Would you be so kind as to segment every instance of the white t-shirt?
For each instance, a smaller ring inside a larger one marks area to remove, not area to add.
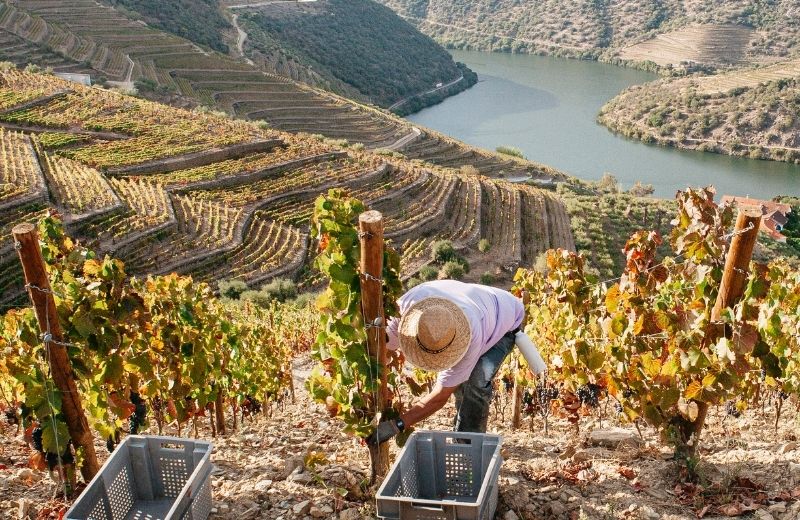
[[[467,352],[456,365],[439,373],[437,381],[442,387],[456,387],[468,379],[479,358],[497,343],[505,334],[521,325],[524,317],[524,307],[521,301],[509,292],[489,286],[465,283],[453,280],[437,280],[417,285],[398,299],[401,316],[415,303],[427,297],[439,297],[447,299],[458,305],[464,312],[470,324],[471,332],[471,341]],[[387,325],[388,340],[387,347],[393,350],[399,347],[398,329],[400,318],[391,318]]]

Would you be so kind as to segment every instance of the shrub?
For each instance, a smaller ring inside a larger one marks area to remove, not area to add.
[[[438,276],[439,272],[436,268],[430,265],[425,265],[418,271],[418,276],[421,281],[426,281],[435,280]]]
[[[654,192],[654,188],[652,184],[642,184],[641,181],[636,181],[629,191],[630,194],[639,197],[646,197],[652,195]]]
[[[246,283],[240,280],[221,280],[218,284],[219,293],[223,297],[231,299],[239,299],[242,294],[249,289]]]
[[[262,291],[248,290],[243,292],[240,296],[240,300],[249,302],[257,306],[262,307],[268,307],[272,298],[267,294]]]
[[[407,290],[412,288],[418,285],[423,282],[420,279],[416,278],[410,278],[405,282],[405,286]]]
[[[444,264],[440,272],[440,279],[449,279],[460,280],[464,277],[465,273],[464,268],[462,264],[456,261],[450,261]]]
[[[470,271],[470,267],[469,263],[464,257],[457,255],[456,256],[453,261],[461,265],[461,266],[465,273],[469,273]]]
[[[495,282],[495,278],[493,274],[489,271],[485,272],[481,275],[480,280],[481,284],[487,285],[491,285]]]
[[[619,193],[619,183],[616,177],[612,173],[605,172],[600,180],[595,183],[595,184],[600,191],[604,193]]]
[[[525,159],[525,157],[521,150],[517,148],[508,146],[499,146],[495,149],[498,153],[523,159]]]
[[[288,279],[278,278],[262,286],[262,292],[266,294],[269,298],[274,299],[280,302],[284,302],[296,298],[298,293],[297,287],[294,281]]]
[[[296,307],[301,308],[307,307],[311,304],[317,299],[318,295],[317,293],[307,292],[298,295],[292,302]]]
[[[489,242],[486,238],[480,240],[478,244],[478,248],[480,252],[485,253],[489,251],[491,247]]]
[[[140,78],[135,81],[134,85],[139,92],[150,92],[155,91],[158,84],[154,81],[150,79],[146,78]]]
[[[445,240],[435,242],[432,246],[431,260],[436,263],[442,264],[455,259],[456,253],[451,241]]]

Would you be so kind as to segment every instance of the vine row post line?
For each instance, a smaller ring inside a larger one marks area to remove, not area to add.
[[[749,266],[758,236],[762,213],[761,208],[754,206],[739,206],[736,224],[726,256],[722,278],[716,301],[710,315],[711,324],[720,324],[720,328],[710,328],[704,339],[704,348],[710,348],[722,335],[730,337],[731,331],[720,322],[721,313],[724,309],[733,307],[738,303],[744,292],[748,276]],[[686,443],[691,443],[690,454],[694,456],[694,448],[697,444],[697,440],[702,430],[708,410],[708,404],[701,400],[697,400],[697,414],[695,419],[686,423],[681,431],[682,441]]]
[[[387,410],[392,406],[387,392],[386,347],[385,320],[383,305],[383,286],[382,282],[384,247],[384,227],[383,216],[379,211],[365,211],[359,217],[360,257],[360,277],[362,314],[365,321],[368,351],[370,358],[376,360],[380,373],[376,375],[379,380],[377,395],[373,396],[375,411]],[[373,483],[387,474],[389,467],[389,457],[388,442],[375,447],[370,447],[370,453]]]
[[[12,233],[22,266],[27,290],[35,311],[40,330],[44,336],[44,340],[51,376],[55,385],[62,395],[62,410],[70,437],[78,448],[83,449],[83,462],[80,470],[87,484],[99,470],[92,434],[82,406],[64,341],[53,296],[41,251],[35,226],[27,222],[13,228]]]
[[[519,353],[518,351],[514,358],[514,362],[512,368],[514,370],[513,377],[512,417],[511,427],[515,430],[521,428],[521,415],[523,392],[523,385],[521,384],[517,373],[520,369],[519,358]],[[521,297],[526,314],[530,303],[531,297],[529,291],[523,291]],[[526,320],[528,319],[523,319],[523,327]]]

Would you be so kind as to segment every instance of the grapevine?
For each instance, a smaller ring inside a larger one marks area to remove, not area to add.
[[[565,251],[549,251],[547,258],[548,273],[520,270],[516,277],[516,291],[527,290],[532,297],[528,312],[527,332],[538,339],[540,348],[555,377],[563,383],[562,405],[570,392],[585,404],[595,405],[600,388],[620,404],[618,408],[629,421],[644,420],[661,431],[664,440],[674,445],[679,458],[694,458],[706,408],[735,399],[747,399],[763,369],[765,386],[796,395],[798,388],[798,305],[800,301],[800,274],[779,260],[767,266],[752,264],[743,298],[735,307],[723,310],[722,318],[732,333],[729,337],[720,335],[720,327],[711,324],[710,314],[717,295],[733,213],[732,207],[718,207],[713,201],[713,190],[680,191],[671,244],[676,255],[656,264],[655,257],[662,240],[656,232],[637,232],[626,244],[626,268],[619,282],[602,283],[584,271],[584,258]]]
[[[321,329],[311,354],[321,363],[312,373],[307,383],[310,392],[315,399],[325,404],[331,416],[343,419],[346,431],[364,439],[373,431],[375,416],[379,413],[389,416],[398,414],[398,410],[380,410],[377,399],[381,370],[388,370],[388,381],[390,393],[397,396],[396,388],[400,381],[401,357],[391,351],[387,367],[379,367],[374,359],[368,355],[366,333],[360,308],[360,282],[358,270],[360,247],[355,220],[366,208],[360,201],[348,197],[343,190],[332,190],[316,200],[312,224],[312,236],[318,240],[320,252],[315,261],[315,267],[329,278],[328,286],[316,302],[320,313]],[[399,276],[399,258],[393,250],[386,248],[384,262],[384,307],[387,317],[397,313],[395,301],[401,287]]]
[[[112,450],[124,428],[139,433],[146,424],[149,409],[158,421],[175,421],[180,425],[203,414],[207,404],[221,398],[235,403],[245,401],[267,403],[282,399],[291,383],[290,359],[296,344],[310,343],[314,330],[294,331],[292,323],[309,323],[295,316],[277,305],[269,309],[227,308],[214,298],[208,286],[177,275],[128,281],[122,262],[108,257],[100,258],[65,235],[60,221],[51,215],[38,223],[41,245],[76,381],[89,423]],[[31,308],[12,310],[2,316],[0,335],[0,386],[19,398],[13,413],[18,413],[26,427],[37,423],[41,429],[41,449],[48,459],[67,461],[73,456],[65,423],[60,412],[61,396],[49,381],[44,349]]]

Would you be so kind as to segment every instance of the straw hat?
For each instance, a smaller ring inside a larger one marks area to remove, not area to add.
[[[415,366],[424,370],[439,371],[450,368],[460,361],[467,352],[471,339],[471,330],[469,321],[459,306],[447,299],[438,297],[427,297],[412,305],[402,316],[399,325],[399,334],[400,346],[407,360]]]

